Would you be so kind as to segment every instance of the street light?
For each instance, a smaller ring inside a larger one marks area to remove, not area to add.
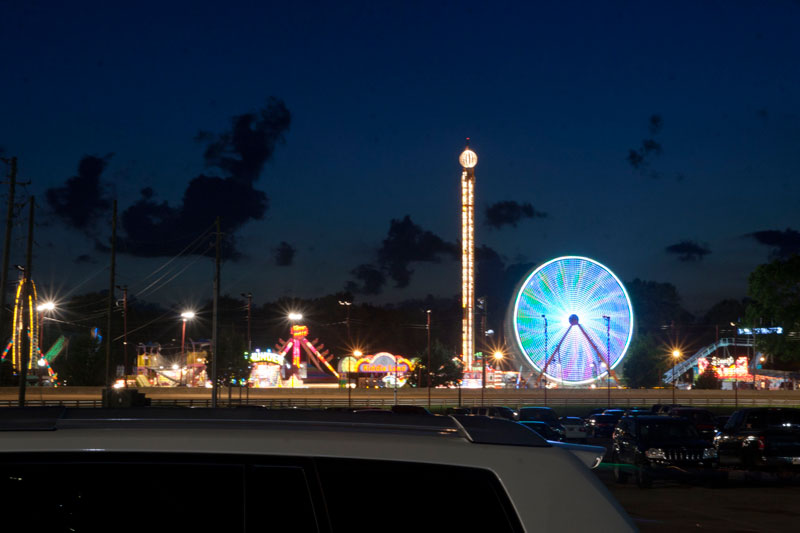
[[[39,313],[39,355],[38,366],[44,367],[45,363],[43,360],[44,356],[44,352],[42,349],[44,346],[44,313],[53,311],[56,307],[55,303],[51,301],[47,301],[38,305],[36,309]]]
[[[677,380],[676,367],[677,361],[681,356],[681,352],[677,349],[672,352],[673,360],[673,384],[672,399],[672,403],[675,404],[676,400],[675,396],[676,392],[676,384]]]
[[[303,315],[300,313],[294,312],[290,312],[288,315],[288,319],[291,321],[299,321],[303,319]]]
[[[187,362],[185,351],[185,347],[186,325],[187,321],[192,319],[195,317],[195,313],[192,311],[185,311],[180,314],[182,321],[182,327],[181,356],[185,366]]]

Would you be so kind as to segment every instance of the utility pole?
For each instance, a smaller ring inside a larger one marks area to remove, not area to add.
[[[122,286],[116,286],[123,291],[123,344],[124,366],[124,385],[127,389],[128,376],[130,372],[128,365],[128,353],[127,330],[127,297],[128,291],[127,285]]]
[[[252,355],[252,339],[251,334],[252,300],[252,293],[242,293],[241,296],[247,299],[247,332],[248,352]]]
[[[5,314],[6,295],[7,289],[10,250],[13,222],[13,214],[15,197],[17,170],[17,158],[13,157],[8,160],[3,160],[9,163],[10,167],[9,180],[9,195],[7,209],[5,236],[2,263],[2,271],[0,274],[0,337],[6,323]]]
[[[426,325],[427,333],[427,377],[428,399],[428,407],[430,411],[431,405],[431,389],[432,385],[431,378],[431,311],[429,308],[427,311],[427,327]]]
[[[23,330],[20,336],[21,340],[20,347],[19,391],[18,406],[25,407],[25,399],[27,380],[27,369],[29,362],[29,353],[31,350],[34,323],[31,319],[33,311],[32,309],[30,313],[25,313],[23,319]],[[34,223],[34,213],[35,201],[32,195],[30,199],[29,216],[28,239],[27,244],[26,263],[23,281],[23,287],[22,296],[23,302],[29,301],[28,296],[32,294],[32,255]],[[26,330],[31,330],[31,335],[26,334]],[[27,329],[24,325],[27,320]],[[33,305],[32,301],[29,305]]]
[[[212,409],[217,407],[217,395],[218,346],[218,305],[220,289],[221,249],[221,240],[220,217],[218,216],[215,223],[216,232],[215,247],[215,271],[213,287],[214,292],[213,297],[212,324],[212,357],[211,364],[212,394],[211,403]]]
[[[115,257],[117,210],[117,200],[113,200],[112,217],[112,229],[110,245],[111,258],[110,261],[110,280],[107,307],[106,347],[105,368],[105,385],[107,388],[111,386],[111,362],[112,340],[112,318],[113,308],[115,300],[114,296],[115,284]]]

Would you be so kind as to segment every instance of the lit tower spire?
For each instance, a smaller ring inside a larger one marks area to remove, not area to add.
[[[474,237],[474,188],[475,178],[474,169],[478,160],[477,156],[468,146],[469,138],[467,138],[467,146],[460,156],[459,161],[462,167],[461,183],[462,197],[462,306],[463,313],[462,324],[462,356],[464,364],[466,370],[471,370],[473,365],[475,337],[474,332],[474,304],[475,300],[474,283],[475,262],[474,257],[475,252]]]

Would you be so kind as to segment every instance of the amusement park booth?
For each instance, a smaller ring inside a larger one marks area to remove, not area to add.
[[[341,382],[345,385],[349,383],[358,388],[386,388],[401,387],[406,384],[409,375],[414,369],[414,363],[404,357],[386,352],[381,352],[374,355],[368,355],[356,358],[349,356],[339,361],[339,373],[341,377]]]

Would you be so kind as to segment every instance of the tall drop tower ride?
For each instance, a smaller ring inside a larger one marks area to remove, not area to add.
[[[475,317],[474,309],[475,301],[475,255],[474,232],[475,223],[474,218],[474,193],[475,175],[474,170],[478,159],[476,153],[469,149],[468,145],[460,155],[459,160],[462,167],[461,183],[462,199],[462,306],[463,313],[462,322],[462,357],[465,371],[471,371],[473,366],[475,339],[474,325]]]

